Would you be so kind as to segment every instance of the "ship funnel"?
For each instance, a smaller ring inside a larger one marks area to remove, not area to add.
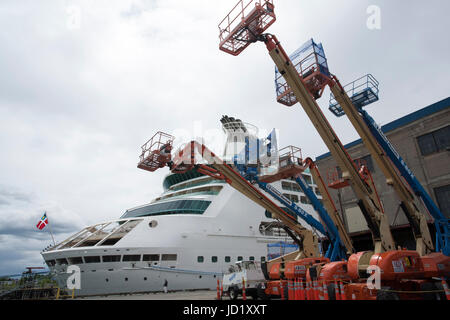
[[[256,126],[228,116],[223,116],[221,120],[222,127],[226,135],[226,141],[223,156],[224,161],[228,163],[233,163],[244,164],[248,166],[257,167],[259,172],[263,174],[272,174],[278,171],[279,164],[278,159],[278,151],[277,134],[275,129],[271,132],[269,136],[259,139],[259,130]]]
[[[245,163],[244,153],[245,154],[246,141],[248,141],[250,146],[255,145],[258,138],[258,128],[255,126],[248,123],[245,123],[239,119],[235,119],[234,117],[229,117],[225,115],[221,118],[222,127],[226,135],[226,141],[223,156],[224,161],[231,163],[235,161],[233,160],[237,157],[239,163]]]

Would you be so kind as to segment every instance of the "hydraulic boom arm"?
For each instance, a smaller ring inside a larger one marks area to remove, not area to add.
[[[326,211],[336,227],[341,239],[347,250],[347,253],[352,253],[355,251],[353,246],[352,241],[349,235],[346,231],[344,224],[342,220],[331,196],[328,191],[327,187],[324,181],[321,176],[319,171],[316,165],[311,158],[307,158],[305,162],[311,173],[323,198],[324,208],[321,209]],[[309,198],[312,203],[316,202],[317,198],[314,193],[309,197]],[[317,200],[319,208],[322,206]],[[308,195],[304,190],[305,194]]]

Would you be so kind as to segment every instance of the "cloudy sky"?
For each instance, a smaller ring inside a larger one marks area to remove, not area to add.
[[[55,238],[59,241],[86,225],[118,217],[128,208],[148,202],[162,191],[162,180],[167,171],[148,173],[136,168],[140,146],[159,129],[170,133],[191,132],[198,137],[220,127],[219,119],[224,114],[237,117],[265,129],[278,128],[282,145],[294,144],[301,147],[305,156],[315,157],[328,151],[300,107],[285,108],[275,102],[273,78],[274,67],[263,44],[254,44],[239,57],[230,56],[218,50],[218,24],[237,0],[60,0],[2,0],[0,4],[0,203],[0,275],[20,272],[27,266],[42,266],[39,251],[52,242],[48,231],[38,231],[35,227],[43,212],[47,211]],[[449,96],[448,85],[450,41],[444,33],[450,29],[448,0],[413,1],[393,0],[317,0],[313,1],[281,0],[275,2],[278,21],[268,30],[277,36],[289,53],[311,38],[323,43],[331,70],[344,84],[370,72],[380,81],[381,100],[369,109],[375,119],[384,124]],[[358,137],[345,118],[335,119],[326,110],[329,95],[327,91],[319,102],[345,144]],[[381,30],[367,28],[368,9],[372,5],[379,6],[381,15]]]

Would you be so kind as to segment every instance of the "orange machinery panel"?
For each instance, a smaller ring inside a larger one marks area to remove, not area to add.
[[[440,252],[437,252],[421,257],[423,264],[426,278],[436,277],[445,278],[450,278],[450,257],[446,256]]]
[[[302,278],[302,279],[306,279],[308,267],[317,264],[325,263],[329,263],[331,261],[327,258],[326,258],[320,257],[322,258],[307,258],[295,261],[293,261],[286,263],[286,265],[284,273],[287,279],[291,279],[292,280]]]

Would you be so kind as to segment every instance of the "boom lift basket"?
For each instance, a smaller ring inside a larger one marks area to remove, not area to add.
[[[334,167],[336,168],[330,168],[327,173],[327,177],[328,187],[334,189],[341,189],[346,187],[349,186],[349,181],[343,177],[341,169],[338,167]],[[362,172],[362,168],[368,166],[367,161],[366,161],[362,159],[356,159],[358,160],[354,160],[354,162],[361,176],[365,179],[367,179],[368,178],[364,176]]]
[[[343,179],[341,170],[337,167],[335,168],[330,168],[327,173],[327,177],[328,187],[332,189],[341,189],[346,187],[350,185],[349,184],[348,180]]]
[[[315,99],[320,98],[326,85],[329,83],[331,75],[328,68],[327,61],[322,44],[316,44],[313,39],[308,41],[291,55],[290,58],[297,71],[308,89]],[[275,67],[275,80],[277,99],[278,102],[287,106],[292,106],[298,102],[296,97],[280,72]]]
[[[279,166],[277,174],[262,176],[259,180],[266,183],[272,183],[284,179],[295,177],[305,171],[306,167],[303,163],[302,153],[300,148],[293,146],[289,146],[284,148],[279,151]]]
[[[344,90],[350,98],[352,102],[357,109],[360,109],[366,106],[379,100],[379,82],[370,74],[368,74],[344,86]],[[332,93],[331,92],[329,107],[329,109],[335,116],[340,117],[346,114],[344,112]]]
[[[275,22],[276,18],[274,10],[273,0],[240,0],[230,12],[222,21],[219,25],[220,35],[219,33],[220,42],[219,49],[232,55],[237,56],[253,42],[255,42],[259,36]]]
[[[157,169],[162,168],[169,162],[171,161],[171,153],[173,146],[174,137],[170,135],[163,132],[157,132],[150,140],[141,147],[142,152],[140,156],[140,161],[138,164],[138,168],[152,172],[156,171]]]

